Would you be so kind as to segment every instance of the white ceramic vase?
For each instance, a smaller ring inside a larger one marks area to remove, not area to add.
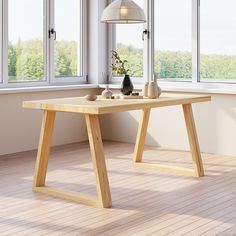
[[[105,90],[103,90],[101,95],[102,97],[103,98],[108,99],[112,98],[112,92],[113,91],[109,90],[109,86],[107,84]]]
[[[153,80],[149,83],[148,88],[148,98],[153,99],[159,98],[160,94],[161,96],[162,91],[160,87],[159,87],[157,83],[156,77],[157,76],[153,75]]]

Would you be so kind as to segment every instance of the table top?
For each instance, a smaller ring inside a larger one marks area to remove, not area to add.
[[[188,94],[180,94],[164,93],[157,99],[104,99],[100,97],[95,101],[88,101],[83,97],[78,97],[62,98],[45,100],[29,101],[23,101],[23,108],[28,108],[46,110],[54,111],[67,112],[87,114],[104,114],[116,112],[122,112],[132,110],[138,110],[140,109],[151,108],[169,106],[202,102],[210,101],[212,97],[208,96]]]

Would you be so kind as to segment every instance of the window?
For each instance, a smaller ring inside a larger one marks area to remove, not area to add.
[[[20,0],[8,0],[8,81],[9,83],[33,81],[44,81],[46,78],[45,70],[44,69],[46,64],[44,55],[45,51],[44,28],[44,11],[43,0]]]
[[[80,61],[81,63],[80,52],[81,38],[80,36],[81,32],[80,17],[81,19],[80,12],[81,14],[80,5],[80,1],[76,0],[55,0],[55,28],[57,32],[55,44],[55,75],[57,78],[70,77],[76,77],[81,76],[81,68]]]
[[[84,32],[85,26],[85,22],[86,0],[17,0],[5,0],[0,8],[1,13],[3,14],[2,23],[5,29],[0,30],[3,40],[3,51],[1,59],[2,61],[0,71],[2,80],[0,85],[1,87],[14,86],[27,86],[48,85],[58,83],[81,83],[86,82],[86,66],[83,59],[86,52],[82,50],[84,41],[86,41]]]
[[[142,37],[143,25],[141,24],[131,24],[133,25],[125,24],[117,24],[115,27],[116,34],[115,35],[115,48],[123,60],[126,59],[128,62],[127,67],[129,70],[129,75],[133,77],[143,77],[143,44]],[[134,2],[138,4],[139,6],[143,7],[143,0],[135,0]]]
[[[138,76],[148,80],[152,79],[152,74],[156,74],[161,84],[165,86],[174,85],[178,85],[190,87],[221,89],[231,89],[236,87],[231,84],[236,83],[236,19],[235,14],[236,4],[236,0],[202,0],[200,5],[200,0],[140,0],[135,2],[144,7],[148,20],[147,24],[129,25],[119,25],[115,26],[116,30],[112,35],[114,48],[119,52],[121,56],[129,61],[131,76]],[[141,40],[143,30],[149,30],[150,37],[145,36],[147,40]]]
[[[2,57],[0,57],[0,83],[2,83]],[[3,14],[0,18],[0,36],[2,36],[2,30],[3,32],[2,26]],[[0,37],[0,55],[2,55],[2,37]],[[0,12],[2,12],[2,0],[0,0]]]
[[[201,35],[200,33],[201,41],[201,81],[205,81],[208,82],[212,81],[227,82],[231,82],[236,80],[236,19],[235,14],[236,4],[235,0],[205,0],[201,2],[201,25]]]
[[[154,0],[155,7],[154,14],[154,33],[155,31],[154,40],[155,44],[154,65],[154,70],[156,74],[159,79],[168,80],[191,80],[192,76],[192,54],[191,31],[192,27],[191,20],[191,12],[192,6],[190,0]]]

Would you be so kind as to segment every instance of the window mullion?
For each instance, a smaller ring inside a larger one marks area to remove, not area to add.
[[[199,8],[200,0],[192,0],[192,82],[194,83],[198,83],[200,78],[200,33],[199,29],[200,23],[200,10]]]
[[[49,84],[49,73],[50,69],[49,65],[50,65],[49,44],[48,32],[49,28],[49,22],[50,13],[49,15],[50,5],[49,0],[44,0],[44,13],[43,11],[44,17],[44,23],[43,21],[44,28],[43,32],[44,36],[43,38],[44,42],[44,76],[45,74],[47,84]]]
[[[108,51],[107,55],[108,59],[108,71],[107,71],[109,76],[112,78],[112,74],[111,63],[112,65],[111,52],[112,50],[116,50],[116,28],[115,24],[107,24],[108,30]],[[108,0],[108,4],[109,4],[113,1],[109,0]],[[104,82],[103,80],[102,82]]]
[[[148,82],[150,78],[150,76],[153,72],[153,52],[154,48],[152,47],[153,43],[152,22],[152,8],[153,0],[150,1],[146,0],[144,2],[144,10],[147,18],[147,22],[144,25],[144,30],[148,30],[148,33],[145,38],[144,36],[143,56],[143,66],[144,64],[143,72],[144,80]]]
[[[2,16],[3,10],[3,2],[4,1],[0,0],[0,10],[1,14],[0,21],[0,38],[1,36],[0,43],[0,48],[1,46],[0,50],[1,54],[0,61],[1,65],[0,63],[0,77],[1,75],[0,82],[0,86],[3,82],[3,78],[2,74],[3,62],[2,52],[3,48],[3,32],[2,34],[3,28],[3,14]]]
[[[149,63],[149,80],[152,79],[152,75],[155,73],[154,69],[155,57],[154,59],[155,51],[155,46],[154,39],[155,41],[154,22],[154,3],[155,5],[154,0],[148,1],[150,0],[147,0],[149,6],[148,7],[147,18],[148,16],[149,28],[150,35],[149,40]]]
[[[83,0],[81,1],[80,2],[80,43],[78,55],[80,55],[81,59],[79,63],[80,63],[81,73],[80,75],[82,76],[86,76],[88,75],[87,66],[87,55],[86,51],[88,46],[87,41],[87,19],[86,21],[87,13],[87,1]]]
[[[108,24],[108,51],[107,55],[108,59],[108,72],[109,76],[113,77],[112,76],[112,72],[111,65],[112,61],[111,56],[111,52],[112,50],[116,50],[116,28],[114,24]]]
[[[48,63],[49,67],[48,70],[48,74],[49,78],[48,79],[49,83],[53,83],[55,79],[55,72],[54,67],[55,69],[55,62],[54,64],[55,58],[55,41],[53,37],[49,37],[47,34],[48,46]],[[49,30],[53,29],[57,30],[55,28],[55,7],[55,0],[49,0],[49,4],[48,17],[49,21],[48,22],[48,31],[46,32],[49,32]]]
[[[3,0],[2,5],[2,70],[3,86],[6,86],[8,83],[8,2],[7,0]]]

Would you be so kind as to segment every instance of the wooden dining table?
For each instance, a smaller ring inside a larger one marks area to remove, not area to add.
[[[59,98],[55,99],[31,101],[23,101],[23,108],[39,109],[43,111],[43,116],[39,143],[32,191],[81,203],[98,207],[107,208],[112,207],[112,202],[103,147],[103,143],[100,128],[99,119],[100,115],[121,112],[125,112],[135,110],[140,110],[142,111],[138,129],[134,152],[133,164],[138,167],[156,169],[171,173],[199,177],[204,176],[204,172],[194,119],[192,108],[193,103],[207,102],[211,100],[210,96],[190,94],[183,94],[163,93],[160,98],[156,99],[103,99],[100,97],[95,101],[89,101],[82,97]],[[64,112],[80,114],[85,116],[89,142],[94,171],[96,178],[97,196],[86,195],[78,192],[55,188],[46,185],[45,183],[50,152],[51,143],[56,112]],[[182,106],[183,110],[190,148],[192,155],[193,169],[186,168],[175,166],[164,165],[155,163],[150,163],[143,161],[143,154],[150,113],[151,109],[168,106],[170,108],[178,105]]]

